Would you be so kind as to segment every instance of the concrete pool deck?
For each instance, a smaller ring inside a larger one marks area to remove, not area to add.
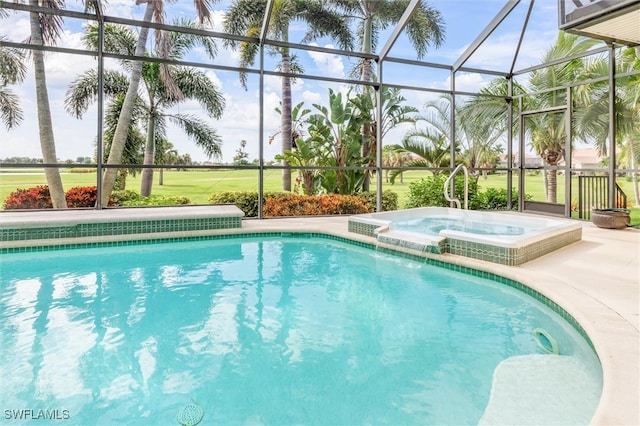
[[[603,372],[603,390],[600,403],[590,424],[599,425],[640,425],[640,241],[640,229],[612,230],[600,229],[588,222],[583,222],[582,240],[519,266],[509,266],[448,254],[428,256],[456,264],[490,272],[516,280],[538,291],[561,306],[579,322],[591,339],[601,361]],[[374,244],[375,238],[348,232],[348,216],[335,217],[290,218],[257,220],[243,219],[240,228],[202,230],[176,232],[164,235],[173,237],[198,235],[239,234],[250,232],[317,232]],[[51,212],[34,212],[28,216],[20,216],[22,221],[41,224],[51,220]],[[0,228],[15,224],[16,216],[0,213]],[[114,235],[106,237],[89,239],[89,241],[109,241],[127,239],[126,235]],[[129,239],[159,238],[163,235],[129,235]],[[95,218],[96,211],[84,211],[71,214]],[[30,247],[34,241],[17,241],[15,246]],[[67,238],[65,244],[82,242],[74,238]],[[66,211],[64,220],[70,220],[70,215]],[[105,212],[98,212],[100,216],[110,216]],[[22,226],[30,226],[23,222]]]

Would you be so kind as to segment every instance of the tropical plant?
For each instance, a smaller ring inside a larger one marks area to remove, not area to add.
[[[333,170],[324,170],[321,174],[321,184],[327,193],[353,194],[361,190],[365,175],[363,171],[357,169],[364,164],[360,154],[361,140],[361,127],[363,120],[361,112],[350,100],[350,91],[343,97],[342,93],[329,89],[329,107],[317,104],[312,105],[320,112],[310,116],[308,120],[310,134],[317,139],[317,144],[331,147],[329,157],[329,165],[338,168]]]
[[[547,174],[546,200],[551,203],[557,203],[557,166],[564,160],[566,135],[565,113],[534,114],[527,122],[526,132],[530,135],[530,142],[533,149],[543,160],[546,165],[551,166]],[[565,105],[567,101],[566,96],[566,89],[550,90],[562,86],[566,86],[578,80],[585,70],[585,62],[580,59],[574,59],[533,71],[528,82],[530,92],[535,94],[531,97],[532,107],[539,110]],[[588,51],[600,41],[560,31],[554,44],[547,52],[543,58],[543,63],[549,63],[573,56]]]
[[[417,122],[414,114],[418,112],[417,108],[404,104],[406,100],[399,88],[383,87],[381,92],[382,106],[382,115],[378,121],[377,116],[377,97],[374,91],[366,91],[357,95],[352,101],[360,111],[363,123],[362,128],[362,140],[363,148],[361,151],[367,166],[371,167],[375,166],[377,143],[377,123],[381,123],[381,135],[383,140],[387,133],[401,124]],[[371,174],[369,170],[365,170],[365,175],[363,183],[363,190],[368,192]]]
[[[327,5],[323,0],[273,0],[272,8],[267,30],[267,37],[282,42],[289,42],[290,24],[295,21],[304,21],[308,26],[308,30],[302,40],[303,44],[316,38],[330,36],[337,42],[340,48],[352,49],[352,37],[345,18]],[[225,31],[231,34],[253,37],[260,36],[268,0],[235,0],[227,12],[224,23]],[[269,53],[279,56],[279,71],[284,74],[281,78],[282,89],[280,134],[283,154],[292,149],[294,140],[292,136],[292,106],[291,93],[292,77],[295,73],[295,59],[290,53],[289,46],[271,47]],[[228,41],[232,45],[240,49],[240,67],[245,69],[253,64],[259,50],[257,42],[247,41],[240,42]],[[286,191],[291,191],[291,169],[284,167],[282,174],[282,188]],[[246,73],[240,72],[241,83],[246,87]],[[290,166],[285,159],[283,165]]]
[[[20,124],[23,118],[23,112],[19,105],[19,97],[6,86],[10,85],[20,83],[24,80],[26,72],[25,55],[23,51],[10,47],[0,46],[0,117],[8,130]],[[6,37],[0,35],[0,41],[6,40]]]
[[[541,61],[553,64],[530,73],[527,83],[513,85],[513,94],[532,93],[523,97],[523,111],[543,110],[565,105],[567,101],[565,88],[584,77],[586,68],[585,61],[580,59],[561,60],[586,52],[600,41],[566,33],[560,31],[555,42],[546,53]],[[533,149],[542,159],[547,166],[551,166],[546,175],[546,201],[553,203],[557,202],[557,167],[565,158],[566,129],[564,112],[533,114],[526,119],[524,132]],[[508,107],[503,100],[509,97],[507,82],[503,79],[495,79],[481,93],[494,96],[478,97],[468,102],[463,108],[464,115],[473,115],[481,122],[498,123],[498,127],[506,131]]]
[[[619,150],[617,154],[618,163],[617,167],[627,167],[635,170],[640,162],[640,97],[640,59],[635,48],[618,49],[615,59],[619,72],[630,75],[616,79],[615,92],[615,111],[616,139]],[[576,134],[584,140],[593,143],[602,157],[606,156],[608,150],[609,132],[609,113],[610,93],[609,80],[601,77],[607,77],[609,70],[609,60],[600,56],[586,64],[584,78],[588,80],[596,80],[596,82],[580,86],[575,90],[576,104],[574,116]],[[638,173],[632,173],[633,188],[636,204],[640,204],[640,192],[638,188]]]
[[[382,154],[382,165],[385,169],[384,172],[384,176],[385,182],[389,182],[389,169],[397,168],[406,166],[407,163],[411,161],[412,157],[408,152],[398,150],[392,145],[388,145],[383,147]],[[400,174],[400,183],[403,183],[403,174]]]
[[[146,120],[146,138],[144,154],[144,166],[152,166],[155,162],[156,145],[166,140],[167,119],[181,127],[209,157],[218,157],[221,153],[221,140],[213,128],[200,118],[193,115],[166,112],[172,107],[188,99],[197,100],[209,116],[217,118],[221,116],[224,106],[224,98],[215,85],[204,72],[188,67],[168,65],[167,72],[175,89],[168,87],[166,79],[162,77],[162,65],[156,62],[144,62],[142,69],[142,81],[144,90],[140,92],[133,109],[138,109]],[[81,117],[86,110],[90,102],[96,99],[98,87],[97,73],[90,71],[81,76],[73,82],[67,94],[66,103],[67,109],[77,117]],[[191,34],[172,32],[169,39],[170,43],[166,56],[173,59],[179,58],[198,43],[202,44],[207,52],[212,53],[214,49],[209,39]],[[129,29],[118,25],[105,25],[105,44],[111,46],[120,53],[125,53],[134,49],[135,34]],[[127,75],[115,70],[105,71],[104,88],[106,94],[114,96],[118,105],[123,105],[126,98]],[[153,181],[153,167],[145,167],[142,172],[141,195],[145,197],[150,195]],[[96,42],[96,25],[90,25],[85,40],[90,47]],[[132,65],[129,60],[122,60],[122,66],[126,69]],[[181,26],[191,26],[189,22],[180,22]],[[133,118],[129,123],[136,123]],[[177,90],[181,96],[175,95]],[[158,57],[160,52],[155,52]]]
[[[114,133],[111,149],[106,165],[117,165],[121,163],[123,153],[125,149],[135,108],[135,104],[139,96],[138,91],[143,69],[144,61],[131,61],[128,69],[129,73],[129,84],[122,103],[122,107]],[[133,55],[137,57],[143,57],[150,27],[145,25],[153,20],[157,23],[164,23],[164,8],[165,0],[136,0],[136,4],[146,3],[145,11],[139,31]],[[115,185],[118,171],[116,168],[106,168],[103,177],[101,203],[106,204]],[[193,0],[198,15],[199,23],[211,22],[209,7],[217,0]],[[170,45],[165,32],[156,29],[156,46],[160,46],[161,57],[167,57],[167,51]],[[181,98],[180,94],[171,83],[170,77],[166,67],[162,65],[160,74],[167,88],[173,88],[169,91],[174,94],[176,98]]]
[[[391,149],[401,154],[407,154],[412,158],[403,165],[408,167],[432,168],[435,175],[441,172],[438,168],[450,167],[450,152],[451,104],[445,97],[438,100],[429,102],[425,105],[426,113],[417,120],[426,122],[426,126],[422,128],[415,128],[408,131],[404,136],[400,144],[390,145]],[[397,176],[401,175],[404,171],[400,169],[390,171],[389,178],[393,185]],[[460,144],[456,144],[456,150]]]

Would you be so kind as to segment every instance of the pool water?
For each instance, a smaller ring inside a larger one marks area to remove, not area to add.
[[[434,216],[425,218],[401,218],[393,221],[393,229],[397,230],[423,233],[429,235],[439,235],[440,231],[445,230],[451,230],[481,235],[522,235],[534,229],[530,227],[517,226],[494,222],[484,222],[461,218],[445,217]]]
[[[204,410],[203,424],[478,424],[489,401],[494,371],[502,361],[524,355],[545,355],[534,339],[534,330],[543,329],[558,342],[562,357],[570,357],[588,379],[588,385],[572,391],[572,395],[554,394],[556,401],[578,401],[576,423],[588,423],[596,407],[602,386],[599,362],[584,338],[555,312],[521,292],[503,284],[327,238],[240,237],[236,238],[1,255],[0,295],[0,404],[4,409],[67,410],[66,424],[177,424],[177,416]]]

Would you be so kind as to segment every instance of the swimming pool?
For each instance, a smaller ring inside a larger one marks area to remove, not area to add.
[[[508,265],[516,266],[580,240],[582,236],[582,226],[579,221],[528,215],[509,212],[464,210],[438,207],[422,207],[412,209],[366,214],[354,215],[349,218],[349,231],[375,237],[379,242],[437,254],[450,253]]]
[[[499,390],[513,381],[510,364],[536,366],[538,377],[552,370],[555,380],[551,395],[540,395],[538,387],[522,391],[527,398],[551,397],[562,409],[536,404],[536,417],[543,424],[547,416],[587,424],[595,409],[602,388],[599,362],[586,340],[560,314],[510,285],[430,265],[423,260],[381,252],[332,238],[291,236],[255,236],[62,250],[2,255],[2,281],[0,285],[1,362],[2,368],[1,404],[7,409],[66,410],[70,418],[64,424],[174,424],[182,408],[191,404],[203,407],[206,424],[260,423],[265,424],[469,424],[492,420],[492,404],[504,404]],[[536,337],[539,328],[556,340],[561,354],[546,354]],[[577,388],[568,390],[557,383],[575,383]]]

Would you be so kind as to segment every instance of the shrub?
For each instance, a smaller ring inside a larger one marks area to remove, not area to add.
[[[44,185],[34,187],[25,189],[18,189],[10,194],[4,202],[4,210],[19,209],[42,209],[53,208],[48,186]]]
[[[4,206],[4,210],[17,209],[42,209],[53,208],[49,191],[47,185],[42,185],[26,189],[19,189],[11,193],[5,201]],[[67,207],[71,208],[94,207],[97,199],[97,186],[87,186],[83,187],[75,187],[71,188],[64,194],[67,202]],[[110,198],[109,205],[115,205],[114,200]]]
[[[90,207],[94,207],[96,203],[97,197],[97,186],[88,186],[86,187],[74,187],[68,190],[65,194],[66,199],[67,203],[67,207],[72,208]],[[113,205],[113,200],[110,198],[109,205]]]
[[[476,193],[475,197],[469,201],[469,208],[476,210],[507,210],[507,191],[503,188],[495,189],[497,188],[489,188],[485,191]],[[512,188],[511,198],[512,210],[518,210],[518,191],[514,188]],[[525,195],[525,199],[529,199],[532,197]]]
[[[354,195],[346,195],[332,194],[330,195],[311,196],[299,195],[291,195],[266,198],[263,208],[263,214],[268,217],[298,216],[319,215],[354,214],[367,213],[373,211],[370,204],[362,197]]]
[[[390,211],[398,209],[398,194],[391,190],[384,190],[382,194],[382,205],[383,211]],[[373,210],[375,210],[377,204],[376,195],[377,193],[374,191],[367,191],[358,195],[365,199],[369,203]]]
[[[239,209],[243,211],[246,217],[258,217],[258,191],[228,191],[226,192],[219,192],[211,194],[208,201],[214,204],[235,204]],[[279,191],[281,192],[264,192],[264,198],[277,198],[290,195],[290,192]]]
[[[449,175],[442,173],[430,177],[421,179],[410,183],[409,197],[404,208],[411,208],[427,206],[432,206],[449,207],[450,203],[446,199],[444,195],[444,184]],[[464,176],[460,175],[455,177],[455,196],[460,200],[462,205],[464,202]],[[477,192],[477,183],[474,179],[470,179],[468,189],[469,200],[472,200]]]
[[[182,196],[176,196],[172,197],[164,196],[152,196],[146,197],[140,197],[122,202],[122,206],[132,207],[147,206],[161,206],[184,205],[192,203],[189,198]]]
[[[114,204],[120,206],[124,205],[125,202],[130,201],[138,200],[142,197],[138,193],[132,190],[118,190],[112,192],[111,198],[114,200]]]

